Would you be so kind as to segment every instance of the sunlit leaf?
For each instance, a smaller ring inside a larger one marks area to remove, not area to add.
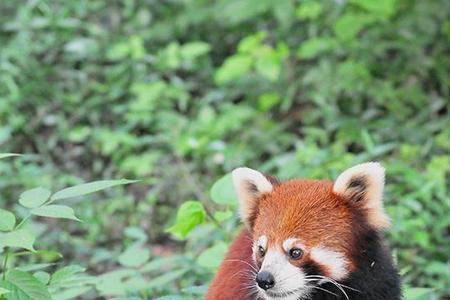
[[[225,84],[235,79],[236,79],[249,72],[253,63],[253,59],[248,55],[239,54],[234,56],[229,57],[224,63],[217,71],[214,78],[216,83],[220,85]]]
[[[371,15],[361,14],[348,13],[343,15],[338,19],[334,25],[333,29],[337,37],[342,40],[347,41],[355,38],[358,33],[367,25],[371,23],[375,20]]]
[[[58,270],[53,274],[51,276],[50,281],[50,285],[54,286],[55,285],[59,285],[63,283],[67,280],[74,276],[75,274],[80,273],[85,271],[85,268],[82,267],[78,265],[70,265],[62,268]]]
[[[247,36],[240,41],[238,47],[238,51],[242,53],[253,53],[254,51],[259,49],[264,40],[267,36],[267,32],[263,31],[261,31],[251,35]]]
[[[182,45],[181,50],[180,48],[181,55],[183,59],[193,59],[209,52],[211,48],[211,46],[207,43],[198,41],[196,42],[192,42]]]
[[[182,204],[178,211],[175,224],[166,230],[179,238],[185,238],[193,228],[200,224],[204,221],[206,214],[205,210],[203,206],[200,202],[196,201],[187,201]]]
[[[55,201],[68,198],[80,196],[92,193],[109,188],[115,186],[124,185],[132,183],[137,182],[137,180],[130,180],[123,179],[119,180],[105,180],[86,183],[64,189],[56,193],[51,196],[51,201]]]
[[[278,79],[280,75],[281,71],[281,62],[273,55],[269,55],[257,60],[255,67],[257,72],[266,78],[271,81],[274,81]]]
[[[0,153],[0,159],[6,158],[9,157],[21,156],[21,154],[11,153]]]
[[[336,47],[336,42],[333,38],[321,37],[316,37],[310,39],[303,42],[298,50],[297,54],[299,58],[306,59],[311,59],[315,57],[319,54],[326,51],[330,50]]]
[[[74,210],[70,207],[63,205],[56,205],[50,204],[52,205],[48,205],[32,209],[30,212],[31,214],[44,217],[57,218],[71,219],[73,220],[80,221],[75,215]]]
[[[29,208],[33,208],[38,207],[47,201],[51,194],[51,192],[47,189],[40,187],[39,187],[26,191],[21,194],[19,199],[19,203],[25,207]]]
[[[31,251],[35,251],[33,247],[33,245],[35,241],[35,237],[32,233],[27,230],[23,229],[19,229],[14,231],[6,233],[0,233],[0,246],[5,247],[21,248],[26,249]]]
[[[322,5],[320,2],[312,1],[304,1],[306,2],[301,2],[296,11],[296,15],[300,20],[309,19],[313,20],[315,19],[322,13],[323,9]]]
[[[351,3],[358,6],[375,15],[380,15],[384,17],[389,17],[395,14],[397,0],[349,0],[349,3]]]
[[[40,270],[48,268],[54,265],[53,263],[41,263],[39,264],[29,264],[22,266],[17,267],[17,269],[26,272],[31,272]],[[37,251],[32,254],[40,253],[39,252],[41,251]]]
[[[0,209],[0,231],[10,231],[14,228],[16,221],[15,215],[12,213],[6,210]]]
[[[6,275],[6,281],[0,281],[0,286],[10,291],[10,293],[3,294],[4,299],[9,300],[53,300],[45,285],[43,284],[36,278],[30,274],[22,271],[16,270],[10,270]]]
[[[7,293],[10,293],[11,291],[7,289],[3,288],[0,287],[0,296]],[[0,280],[0,284],[1,286],[1,282]]]

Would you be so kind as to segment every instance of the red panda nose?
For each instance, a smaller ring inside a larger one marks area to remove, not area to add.
[[[256,277],[256,281],[259,287],[265,290],[267,290],[271,288],[275,285],[275,281],[273,275],[270,273],[266,271],[261,271],[263,272],[259,272]]]

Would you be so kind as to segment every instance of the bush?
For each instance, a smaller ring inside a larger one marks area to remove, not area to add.
[[[170,294],[196,298],[204,292],[222,253],[238,228],[232,198],[223,195],[225,189],[216,188],[211,201],[207,193],[214,182],[236,166],[247,165],[283,178],[297,177],[332,178],[348,166],[366,160],[380,160],[387,169],[386,203],[394,224],[390,236],[405,284],[433,289],[436,297],[449,297],[449,262],[448,173],[450,140],[449,119],[450,64],[449,51],[450,29],[448,1],[365,0],[333,1],[260,0],[176,1],[91,1],[51,2],[39,0],[20,3],[4,1],[0,5],[0,70],[0,142],[3,151],[29,154],[12,162],[0,161],[1,208],[14,211],[21,218],[25,212],[16,202],[22,190],[39,186],[61,188],[103,178],[140,178],[141,184],[111,190],[88,201],[71,200],[70,204],[85,223],[33,220],[31,224],[40,229],[39,242],[43,249],[56,249],[63,254],[62,265],[81,264],[92,276],[103,279],[104,284],[83,297],[127,295],[146,298]],[[34,263],[34,257],[22,257],[22,263]],[[138,256],[146,259],[133,261]]]

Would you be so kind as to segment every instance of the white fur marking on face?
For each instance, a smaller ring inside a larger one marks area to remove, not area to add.
[[[287,238],[283,243],[283,249],[287,252],[291,249],[295,247],[297,247],[295,248],[305,249],[305,247],[300,241],[298,238]]]
[[[265,249],[267,249],[267,238],[265,235],[261,235],[253,244],[253,258],[256,263],[256,258],[258,251],[258,247],[260,246],[264,248]]]
[[[360,177],[367,181],[367,185],[364,190],[363,206],[369,211],[368,217],[371,224],[378,228],[388,228],[390,221],[384,210],[382,202],[385,178],[384,169],[378,162],[367,162],[355,166],[348,169],[338,176],[333,187],[333,192],[344,197],[349,197],[352,193],[352,189],[349,185],[353,179]]]
[[[342,253],[320,246],[312,248],[311,253],[311,257],[314,261],[327,267],[331,274],[330,275],[331,278],[337,280],[343,279],[348,273],[347,268],[347,261]]]
[[[305,275],[300,268],[296,267],[290,263],[286,255],[278,249],[269,248],[266,253],[259,272],[264,271],[270,272],[274,276],[275,282],[275,286],[266,292],[258,288],[263,298],[268,299],[281,299],[293,300],[305,295],[309,292],[309,288],[306,286]],[[274,297],[273,293],[279,295]],[[288,295],[282,293],[293,293]],[[295,291],[295,293],[291,292]]]
[[[258,246],[260,246],[264,248],[265,250],[267,246],[267,237],[264,235],[262,236],[258,239]]]

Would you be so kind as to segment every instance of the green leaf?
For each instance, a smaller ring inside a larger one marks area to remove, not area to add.
[[[175,281],[177,279],[184,275],[187,271],[188,270],[174,270],[176,271],[171,271],[164,274],[160,276],[153,278],[147,287],[147,288],[152,289],[156,287],[166,286],[170,283]]]
[[[71,220],[81,221],[74,215],[74,210],[70,207],[63,205],[56,205],[50,204],[52,205],[48,205],[32,209],[30,212],[31,214],[44,217],[56,218],[73,219]]]
[[[156,298],[155,300],[186,300],[186,297],[184,296],[179,295],[175,294],[170,294],[168,295]],[[189,297],[188,299],[190,299]]]
[[[26,272],[31,272],[40,270],[48,268],[54,265],[53,263],[41,263],[39,264],[28,264],[21,266],[17,267],[16,269]],[[35,254],[40,252],[42,251],[37,251],[33,253]]]
[[[396,4],[397,0],[349,0],[349,3],[351,3],[362,8],[371,13],[375,15],[380,15],[384,17],[389,17],[395,14],[396,8]]]
[[[10,293],[11,291],[7,289],[3,288],[0,287],[0,296],[7,293]],[[0,283],[1,285],[1,280]]]
[[[131,292],[135,291],[139,291],[146,290],[149,284],[149,280],[140,275],[136,275],[130,278],[129,278],[123,282],[124,286],[126,291],[131,291]]]
[[[92,193],[109,188],[115,186],[128,184],[133,183],[139,180],[130,180],[122,179],[120,180],[108,180],[96,181],[82,184],[67,188],[53,194],[50,201],[55,201],[68,198],[80,196]]]
[[[267,79],[271,81],[275,81],[278,79],[281,72],[281,62],[278,58],[273,55],[269,55],[257,60],[255,66],[257,72]]]
[[[81,299],[78,297],[86,293],[92,289],[92,286],[78,286],[76,287],[70,288],[60,291],[53,293],[54,300],[64,300],[77,299]]]
[[[263,94],[258,97],[258,109],[264,112],[268,111],[273,107],[281,102],[281,98],[280,97],[277,93],[272,92],[268,92]]]
[[[215,81],[218,85],[222,85],[236,79],[249,72],[253,63],[253,58],[249,55],[243,54],[239,54],[230,57],[226,59],[224,63],[217,71],[215,75]]]
[[[78,265],[69,265],[58,270],[51,276],[50,281],[50,285],[54,286],[62,283],[73,276],[74,275],[85,271],[85,268],[82,267]]]
[[[28,231],[24,229],[20,229],[14,231],[2,234],[0,234],[0,246],[4,247],[23,248],[32,251],[36,251],[33,247],[33,245],[35,240],[35,236],[31,233]]]
[[[0,210],[0,231],[10,231],[14,228],[16,221],[15,215],[9,211],[1,209]]]
[[[200,202],[196,201],[187,201],[182,204],[178,211],[176,221],[174,225],[166,230],[179,238],[186,238],[190,231],[198,225],[204,221],[206,214],[205,210],[203,206]]]
[[[431,294],[432,296],[433,289],[429,288],[420,288],[410,287],[406,287],[404,290],[404,299],[407,300],[426,300],[430,299]]]
[[[375,147],[374,141],[373,141],[372,137],[367,129],[362,129],[361,132],[361,136],[363,143],[364,146],[369,154],[372,154]]]
[[[46,189],[41,187],[37,187],[37,188],[32,189],[24,192],[20,195],[19,202],[22,206],[29,208],[33,208],[38,207],[47,201],[51,194],[51,192],[50,191]]]
[[[0,281],[0,286],[10,291],[10,293],[4,294],[2,297],[7,300],[53,300],[45,285],[43,284],[36,278],[30,274],[22,271],[16,270],[12,270],[7,273],[5,281]]]
[[[365,14],[360,14],[348,13],[343,15],[338,19],[334,25],[333,29],[336,35],[340,40],[347,41],[354,39],[359,32],[367,25],[373,22],[375,19],[373,16]]]
[[[101,278],[96,284],[96,288],[100,293],[102,295],[109,295],[120,296],[125,294],[125,288],[120,278],[113,277],[105,279]],[[110,297],[113,298],[115,297]]]
[[[238,48],[238,52],[243,53],[252,53],[260,48],[264,40],[267,36],[267,32],[261,31],[251,35],[250,35],[242,39],[239,43]]]
[[[315,37],[317,38],[312,38],[303,42],[298,50],[297,54],[299,58],[306,59],[311,59],[315,57],[319,54],[326,51],[330,50],[336,47],[336,43],[335,39],[331,38],[321,37]]]
[[[39,280],[39,281],[45,285],[47,285],[50,279],[50,274],[44,271],[38,271],[33,274],[33,276]]]
[[[183,59],[194,59],[209,52],[211,48],[211,47],[208,43],[202,42],[192,42],[182,45],[181,50],[180,48],[181,55]]]
[[[208,289],[208,286],[206,285],[201,285],[197,286],[191,286],[184,288],[181,290],[183,293],[197,295],[205,295]]]
[[[212,246],[201,253],[197,260],[198,264],[203,267],[211,269],[215,269],[219,267],[223,259],[228,248],[227,244],[221,241]]]
[[[179,255],[172,255],[174,256],[162,257],[158,257],[150,261],[141,267],[139,270],[142,273],[151,272],[159,270],[165,266],[168,265],[176,265],[183,262],[185,258],[183,256]]]
[[[11,153],[0,153],[0,159],[6,158],[9,157],[21,156],[21,154]]]
[[[150,257],[150,253],[148,249],[141,248],[137,246],[132,246],[120,255],[118,259],[119,263],[126,267],[136,267],[140,266],[146,262]]]
[[[210,191],[210,195],[213,201],[219,204],[227,205],[231,205],[235,206],[237,203],[237,196],[235,192],[231,176],[231,174],[227,174],[215,182],[212,187]]]
[[[219,222],[221,222],[229,219],[233,216],[233,212],[228,210],[229,211],[218,211],[214,213],[214,218]]]
[[[123,268],[100,275],[95,282],[97,290],[103,295],[123,295],[126,293],[124,283],[123,285],[123,280],[128,277],[132,277],[137,275],[139,271],[132,269],[127,269]]]
[[[300,4],[296,11],[296,15],[299,19],[303,20],[308,19],[314,20],[315,19],[322,13],[323,9],[322,4],[318,2],[313,1],[309,1],[307,2],[300,3]]]
[[[124,232],[126,236],[134,239],[140,242],[146,242],[148,238],[147,234],[146,233],[143,229],[138,227],[134,227],[130,226],[125,229],[125,232]]]

